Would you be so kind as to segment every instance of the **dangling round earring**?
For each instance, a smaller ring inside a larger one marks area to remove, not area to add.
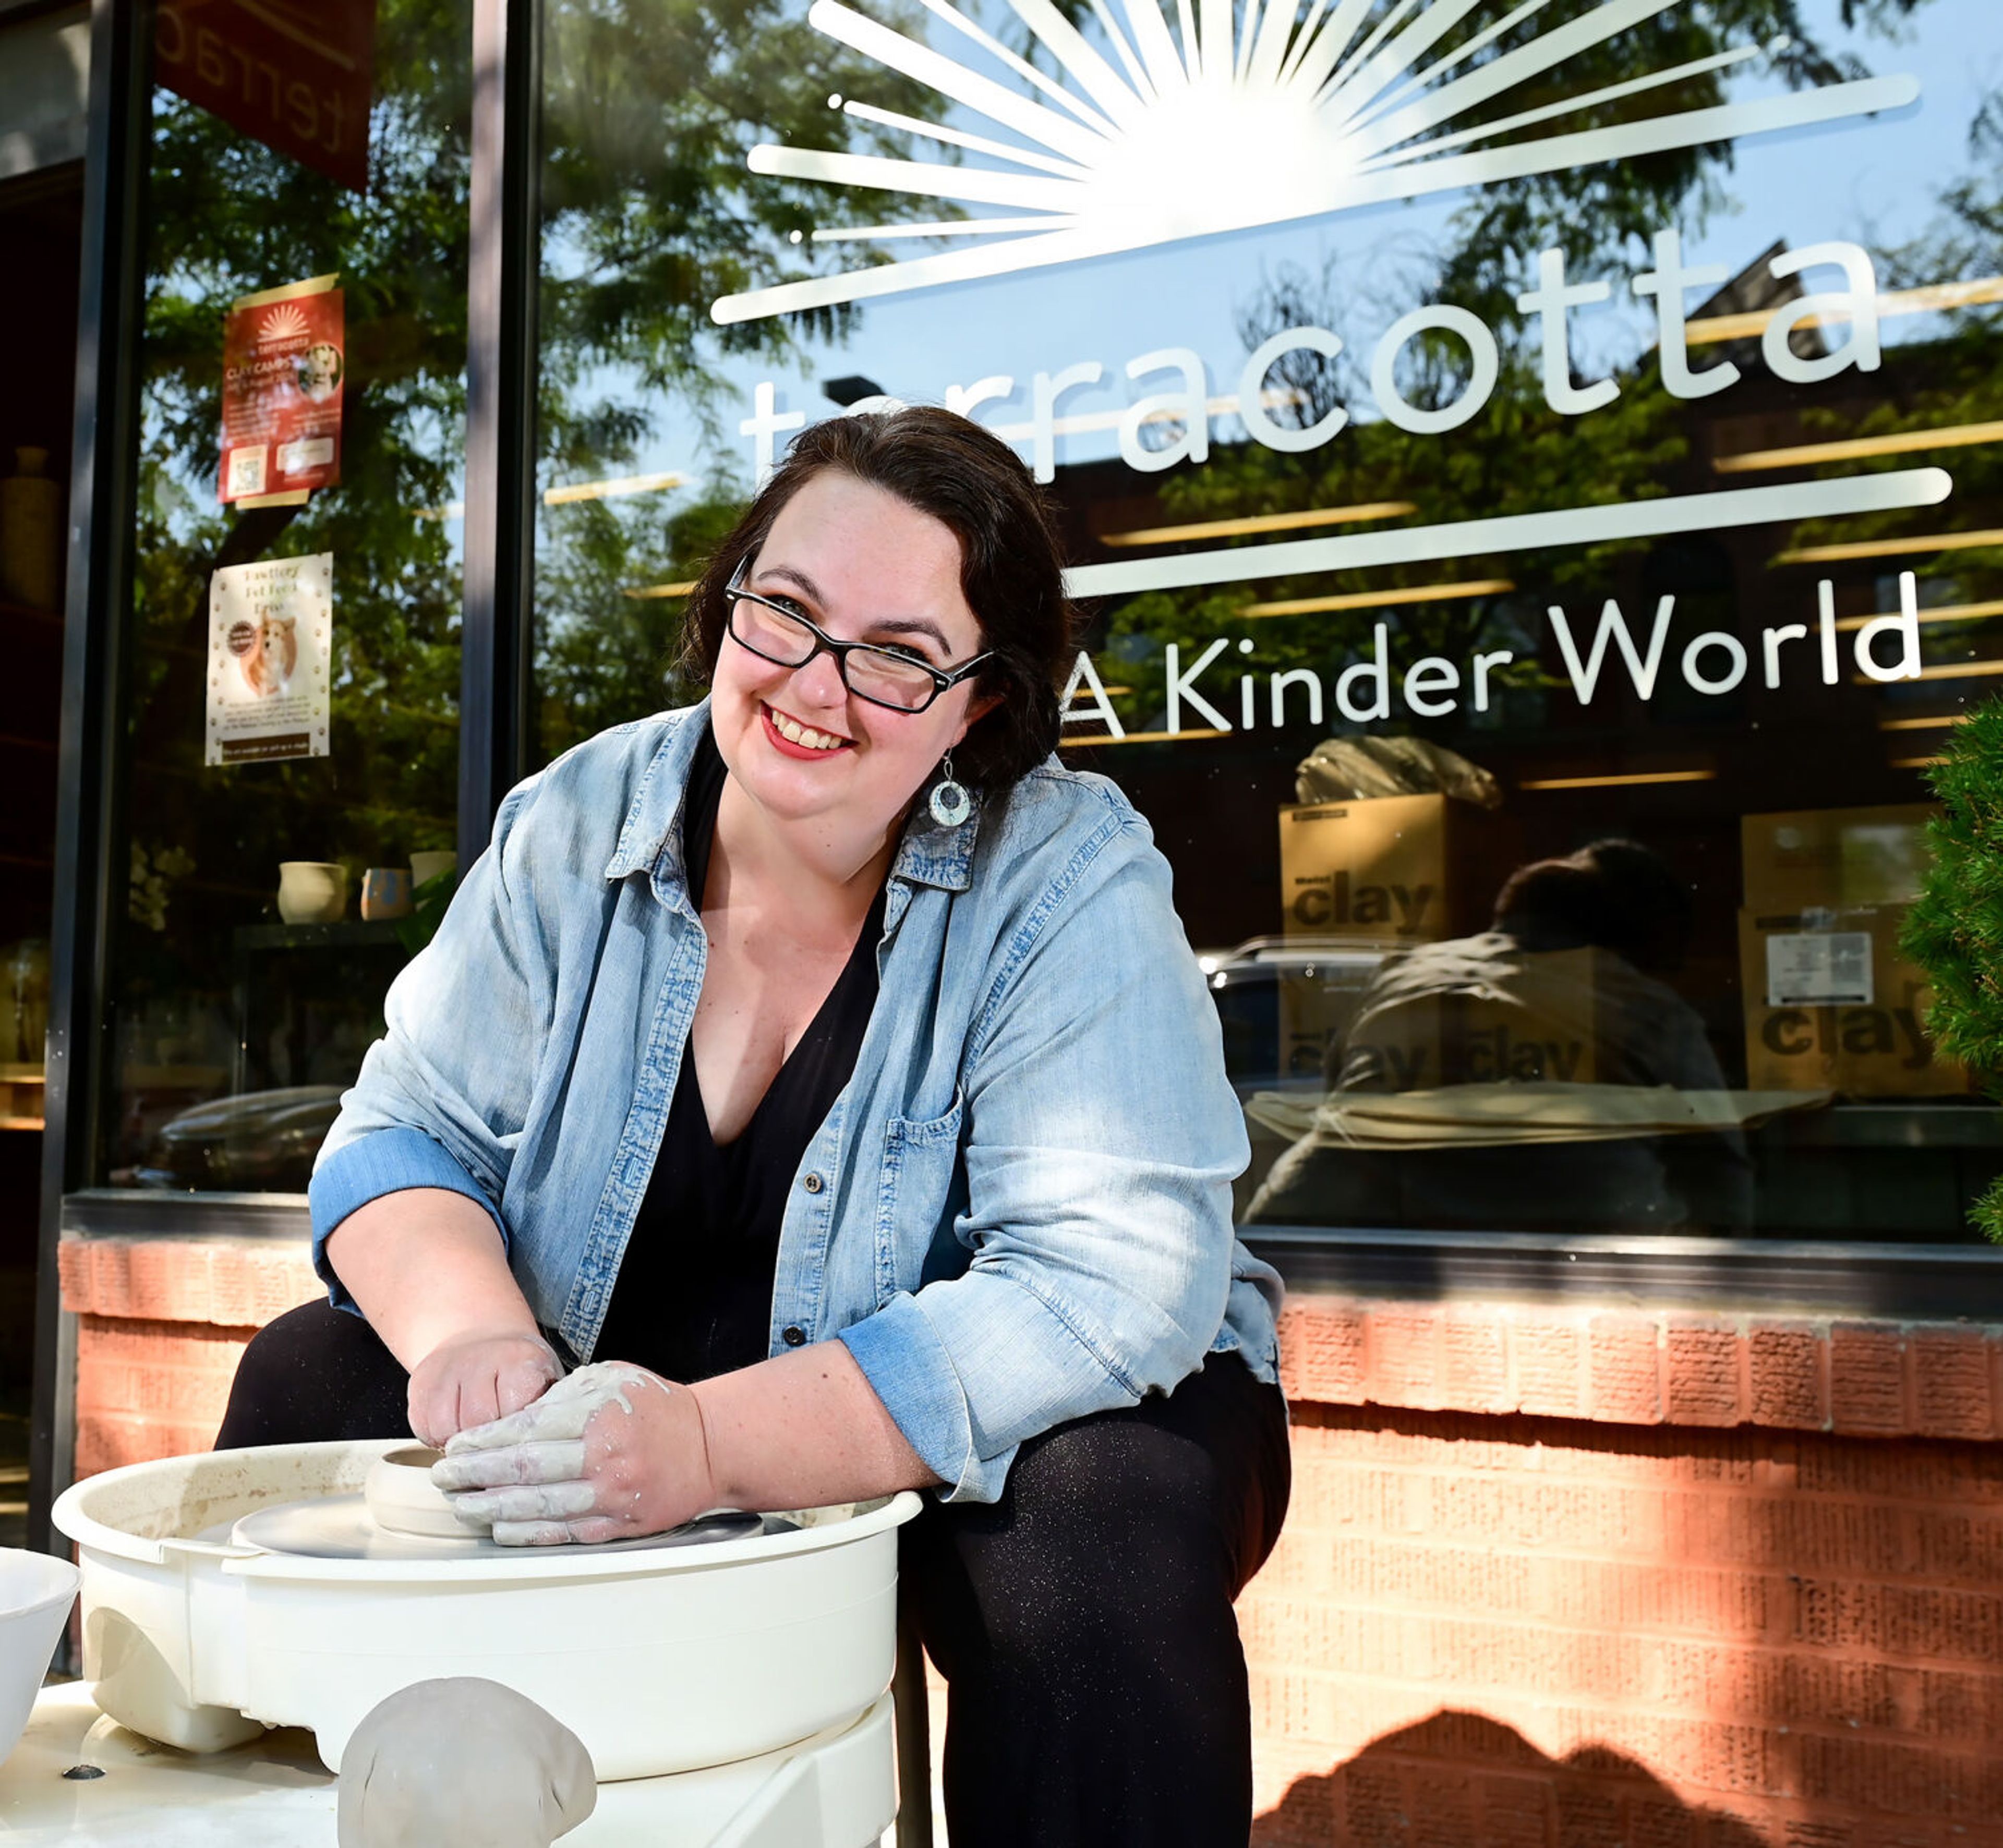
[[[972,798],[968,790],[953,777],[951,753],[949,750],[942,763],[940,779],[931,790],[928,800],[929,812],[935,821],[942,827],[956,828],[966,823],[972,811]]]

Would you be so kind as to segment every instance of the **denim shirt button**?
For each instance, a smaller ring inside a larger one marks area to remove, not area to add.
[[[788,1347],[797,1347],[806,1343],[806,1336],[803,1329],[796,1325],[787,1326],[782,1332],[782,1340]]]
[[[802,1185],[809,1194],[816,1195],[822,1192],[825,1183],[822,1176],[817,1172],[809,1172],[804,1176]]]

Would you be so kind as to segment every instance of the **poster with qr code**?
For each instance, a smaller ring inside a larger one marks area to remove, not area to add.
[[[339,483],[344,362],[344,296],[332,274],[246,296],[234,303],[225,320],[220,500],[225,504],[253,505],[303,502],[313,491]]]
[[[211,578],[205,765],[211,767],[328,755],[332,628],[331,553],[222,568]]]

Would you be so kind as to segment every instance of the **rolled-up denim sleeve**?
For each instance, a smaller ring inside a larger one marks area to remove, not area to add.
[[[374,1198],[409,1188],[439,1187],[463,1193],[489,1212],[505,1243],[509,1233],[501,1207],[512,1156],[527,1113],[539,1049],[547,1030],[551,977],[537,917],[519,889],[526,882],[522,822],[533,798],[533,782],[512,793],[498,816],[492,843],[465,875],[432,942],[400,973],[384,999],[385,1036],[370,1048],[317,1158],[309,1188],[314,1264],[337,1307],[355,1308],[326,1259],[327,1239],[347,1216]]]
[[[840,1334],[906,1437],[956,1500],[993,1500],[1020,1443],[1058,1424],[1171,1389],[1203,1363],[1224,1319],[1233,1252],[1230,1186],[1249,1157],[1241,1114],[1225,1074],[1218,1018],[1173,907],[1166,865],[1131,822],[1078,883],[1021,932],[971,1037],[964,1103],[967,1210],[956,1229],[973,1255],[965,1273],[900,1295]]]

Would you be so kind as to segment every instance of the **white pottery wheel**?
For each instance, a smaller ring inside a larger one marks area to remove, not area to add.
[[[381,1525],[376,1506],[365,1493],[329,1497],[260,1510],[236,1521],[230,1531],[231,1542],[272,1553],[326,1560],[429,1560],[521,1558],[528,1553],[556,1551],[590,1556],[698,1545],[756,1535],[796,1531],[799,1525],[788,1517],[722,1513],[654,1536],[554,1549],[502,1547],[486,1535],[463,1527],[454,1537],[399,1531]]]
[[[260,1509],[236,1521],[226,1535],[231,1543],[274,1553],[331,1560],[432,1560],[522,1556],[526,1549],[498,1546],[487,1532],[455,1517],[446,1495],[432,1483],[429,1470],[442,1453],[420,1445],[390,1450],[369,1465],[362,1493],[329,1495]],[[802,1523],[787,1516],[721,1512],[658,1535],[564,1549],[565,1552],[590,1554],[697,1545],[760,1534],[795,1531]]]
[[[310,1727],[323,1761],[335,1771],[354,1726],[386,1695],[420,1679],[474,1675],[502,1682],[544,1707],[584,1741],[600,1781],[659,1775],[735,1761],[788,1746],[865,1712],[890,1685],[894,1658],[897,1528],[920,1507],[917,1496],[798,1514],[732,1535],[588,1548],[500,1548],[488,1540],[384,1535],[368,1518],[363,1490],[370,1466],[397,1444],[379,1442],[274,1447],[133,1465],[78,1483],[57,1502],[54,1521],[80,1548],[86,1675],[102,1709],[133,1731],[190,1751],[218,1750],[278,1724]],[[309,1551],[271,1544],[308,1506],[317,1533]],[[352,1548],[338,1553],[329,1536],[343,1523]]]

